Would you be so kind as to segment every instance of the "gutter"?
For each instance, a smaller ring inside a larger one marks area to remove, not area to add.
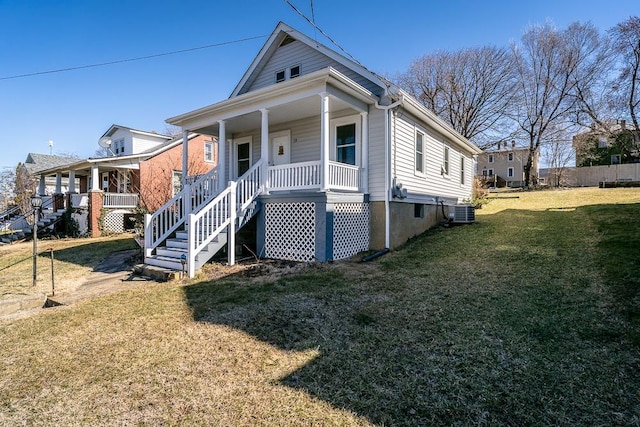
[[[380,105],[377,100],[374,106],[378,109],[385,111],[385,125],[384,129],[385,137],[385,170],[384,174],[385,184],[385,196],[384,200],[385,206],[385,249],[390,249],[390,188],[391,186],[390,179],[391,157],[390,159],[391,147],[390,125],[391,115],[390,111],[403,103],[405,97],[400,93],[400,99],[392,104],[385,106]],[[385,90],[385,95],[388,95],[389,91],[387,87]]]

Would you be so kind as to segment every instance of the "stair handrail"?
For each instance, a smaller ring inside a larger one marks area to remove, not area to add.
[[[0,214],[0,221],[5,221],[5,219],[3,218],[9,219],[10,216],[21,209],[19,205],[15,205],[8,208]]]
[[[247,207],[260,194],[262,187],[260,178],[263,162],[257,162],[236,181],[230,181],[228,185],[223,191],[204,207],[196,212],[189,215],[189,239],[188,262],[189,276],[193,277],[195,273],[195,257],[215,238],[228,226],[232,225],[230,235],[235,233],[235,221],[239,213]],[[232,235],[229,242],[233,242]]]
[[[190,186],[188,183],[183,189],[152,214],[145,214],[145,232],[144,236],[145,242],[145,256],[151,256],[152,250],[154,249],[174,232],[178,227],[184,223],[188,213],[188,209],[187,200],[190,196],[191,192]]]
[[[191,190],[192,204],[191,211],[196,212],[198,211],[212,199],[220,193],[220,189],[218,184],[220,179],[219,174],[219,167],[218,165],[205,174],[199,176],[191,185]]]

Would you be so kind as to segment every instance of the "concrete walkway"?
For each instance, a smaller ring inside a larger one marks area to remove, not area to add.
[[[133,288],[150,280],[148,277],[134,275],[132,270],[135,263],[135,257],[139,249],[114,252],[102,261],[89,275],[81,285],[73,290],[57,293],[47,298],[40,296],[31,296],[16,300],[3,302],[0,306],[0,319],[26,317],[41,310],[45,304],[50,307],[60,305],[70,305],[80,301]]]

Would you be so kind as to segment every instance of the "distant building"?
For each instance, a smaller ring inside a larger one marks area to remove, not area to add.
[[[530,149],[518,147],[512,142],[510,146],[505,142],[504,145],[499,143],[499,148],[485,151],[478,156],[477,161],[477,170],[478,178],[483,181],[486,185],[494,187],[523,187],[525,183],[524,166],[526,165]],[[537,182],[539,162],[539,153],[534,156],[530,177],[532,183]]]
[[[619,120],[600,127],[594,125],[586,131],[578,134],[573,137],[573,146],[576,152],[576,166],[579,167],[613,165],[621,164],[640,163],[640,148],[637,141],[638,135],[634,138],[635,129],[627,125],[625,120]]]

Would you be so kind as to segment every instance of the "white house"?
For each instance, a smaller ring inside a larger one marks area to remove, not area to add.
[[[181,257],[191,276],[224,245],[235,249],[235,232],[248,223],[256,228],[256,246],[260,257],[306,261],[326,261],[349,257],[361,251],[396,247],[443,219],[447,208],[471,197],[475,155],[481,152],[478,147],[457,133],[407,93],[379,76],[283,23],[279,23],[227,100],[170,118],[167,122],[182,128],[185,135],[192,132],[217,137],[220,163],[216,170],[192,182],[185,180],[183,190],[171,201],[146,219],[145,263],[179,269]],[[217,188],[217,196],[204,199],[196,197],[212,186]],[[234,263],[234,249],[228,251],[229,263]]]

